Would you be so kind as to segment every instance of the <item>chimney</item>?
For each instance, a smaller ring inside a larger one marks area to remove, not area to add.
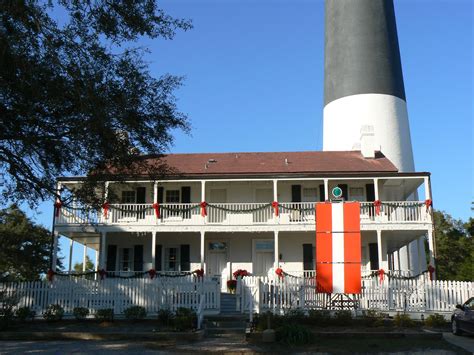
[[[360,131],[360,147],[361,153],[364,158],[375,158],[375,150],[374,131],[374,127],[370,125],[362,125]]]

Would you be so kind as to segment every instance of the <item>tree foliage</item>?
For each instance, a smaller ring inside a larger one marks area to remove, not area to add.
[[[145,50],[135,45],[141,37],[172,39],[177,29],[186,30],[192,27],[189,21],[170,17],[158,8],[156,0],[60,0],[43,2],[42,1],[0,1],[0,128],[0,172],[6,173],[6,183],[2,194],[3,200],[25,200],[32,202],[46,199],[55,193],[55,177],[60,176],[83,175],[94,172],[83,189],[90,191],[105,177],[98,173],[113,164],[118,174],[134,162],[145,164],[146,160],[137,159],[140,154],[158,154],[166,150],[173,141],[171,131],[175,129],[188,129],[187,117],[177,109],[174,90],[181,85],[182,78],[170,75],[153,78],[143,57]],[[140,166],[148,174],[163,173],[156,167]]]
[[[45,274],[50,267],[51,233],[47,229],[32,222],[15,204],[8,208],[0,210],[0,239],[1,243],[0,252],[0,281],[29,281],[39,279],[41,274]],[[61,261],[58,259],[58,266],[61,267]]]
[[[473,237],[474,223],[474,219],[470,218],[468,222],[465,223],[459,220],[455,220],[449,214],[435,210],[434,215],[436,246],[437,256],[436,261],[437,279],[449,280],[468,281],[474,281],[474,242]]]
[[[86,265],[85,272],[94,271],[94,265],[88,255],[86,255]],[[83,271],[83,264],[82,262],[80,263],[75,263],[73,267],[73,270],[78,273],[84,272]]]

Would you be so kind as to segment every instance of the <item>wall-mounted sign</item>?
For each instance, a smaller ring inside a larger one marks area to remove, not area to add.
[[[332,189],[332,195],[336,198],[341,198],[343,193],[342,189],[339,187],[337,186]]]

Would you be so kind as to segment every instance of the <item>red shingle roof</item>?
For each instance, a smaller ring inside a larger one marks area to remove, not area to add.
[[[169,154],[159,158],[150,158],[167,164],[184,175],[251,175],[301,173],[307,174],[316,173],[363,173],[386,172],[398,172],[397,168],[381,153],[377,153],[374,159],[364,158],[359,151],[308,151],[306,152],[266,152],[244,153],[208,153],[186,154]]]

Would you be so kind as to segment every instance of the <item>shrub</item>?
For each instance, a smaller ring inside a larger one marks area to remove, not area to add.
[[[14,314],[13,309],[18,303],[18,301],[15,295],[9,295],[4,291],[0,291],[0,330],[8,328],[12,324]]]
[[[62,320],[64,314],[64,310],[60,305],[56,304],[50,304],[46,310],[43,315],[43,318],[48,321],[58,321]]]
[[[306,317],[304,311],[301,309],[291,309],[287,311],[283,318],[284,318],[284,321],[291,323],[300,323],[305,321],[306,319]]]
[[[89,314],[89,309],[84,307],[75,307],[73,310],[73,314],[76,320],[82,320],[86,318]]]
[[[96,311],[95,318],[100,321],[113,321],[114,316],[114,312],[112,308],[105,308],[103,309],[99,309]]]
[[[266,329],[276,329],[282,326],[285,322],[285,316],[276,315],[268,311],[267,312],[258,314],[254,314],[253,322],[252,325],[253,329],[258,331],[262,331]]]
[[[158,319],[160,322],[162,324],[166,326],[170,326],[174,318],[174,313],[170,310],[166,308],[162,308],[164,309],[160,309],[158,313]]]
[[[333,321],[335,325],[347,325],[351,323],[352,321],[352,312],[348,310],[341,310],[335,312]]]
[[[376,327],[383,326],[384,324],[384,315],[374,310],[368,310],[364,312],[362,316],[362,321],[364,325],[371,327]]]
[[[403,314],[397,313],[397,314],[394,318],[394,322],[397,327],[411,327],[415,326],[415,322],[410,318],[408,314]]]
[[[429,327],[443,327],[447,325],[447,322],[443,316],[437,313],[430,315],[425,319],[425,325]]]
[[[197,316],[194,310],[187,308],[178,308],[175,313],[175,317],[173,322],[174,324],[175,329],[179,331],[184,331],[192,329],[195,329],[197,325]]]
[[[309,310],[308,317],[308,321],[310,324],[317,325],[325,325],[330,324],[331,320],[331,316],[329,311],[325,310]]]
[[[129,320],[140,320],[145,318],[146,316],[146,310],[144,307],[138,306],[132,306],[124,310],[124,312],[125,318]]]
[[[21,307],[16,310],[15,314],[18,319],[23,322],[27,320],[28,319],[33,319],[35,315],[35,311],[33,311],[28,307]]]
[[[286,324],[276,330],[276,339],[281,342],[287,345],[299,345],[308,344],[311,340],[311,333],[308,329],[301,325],[297,324]]]

